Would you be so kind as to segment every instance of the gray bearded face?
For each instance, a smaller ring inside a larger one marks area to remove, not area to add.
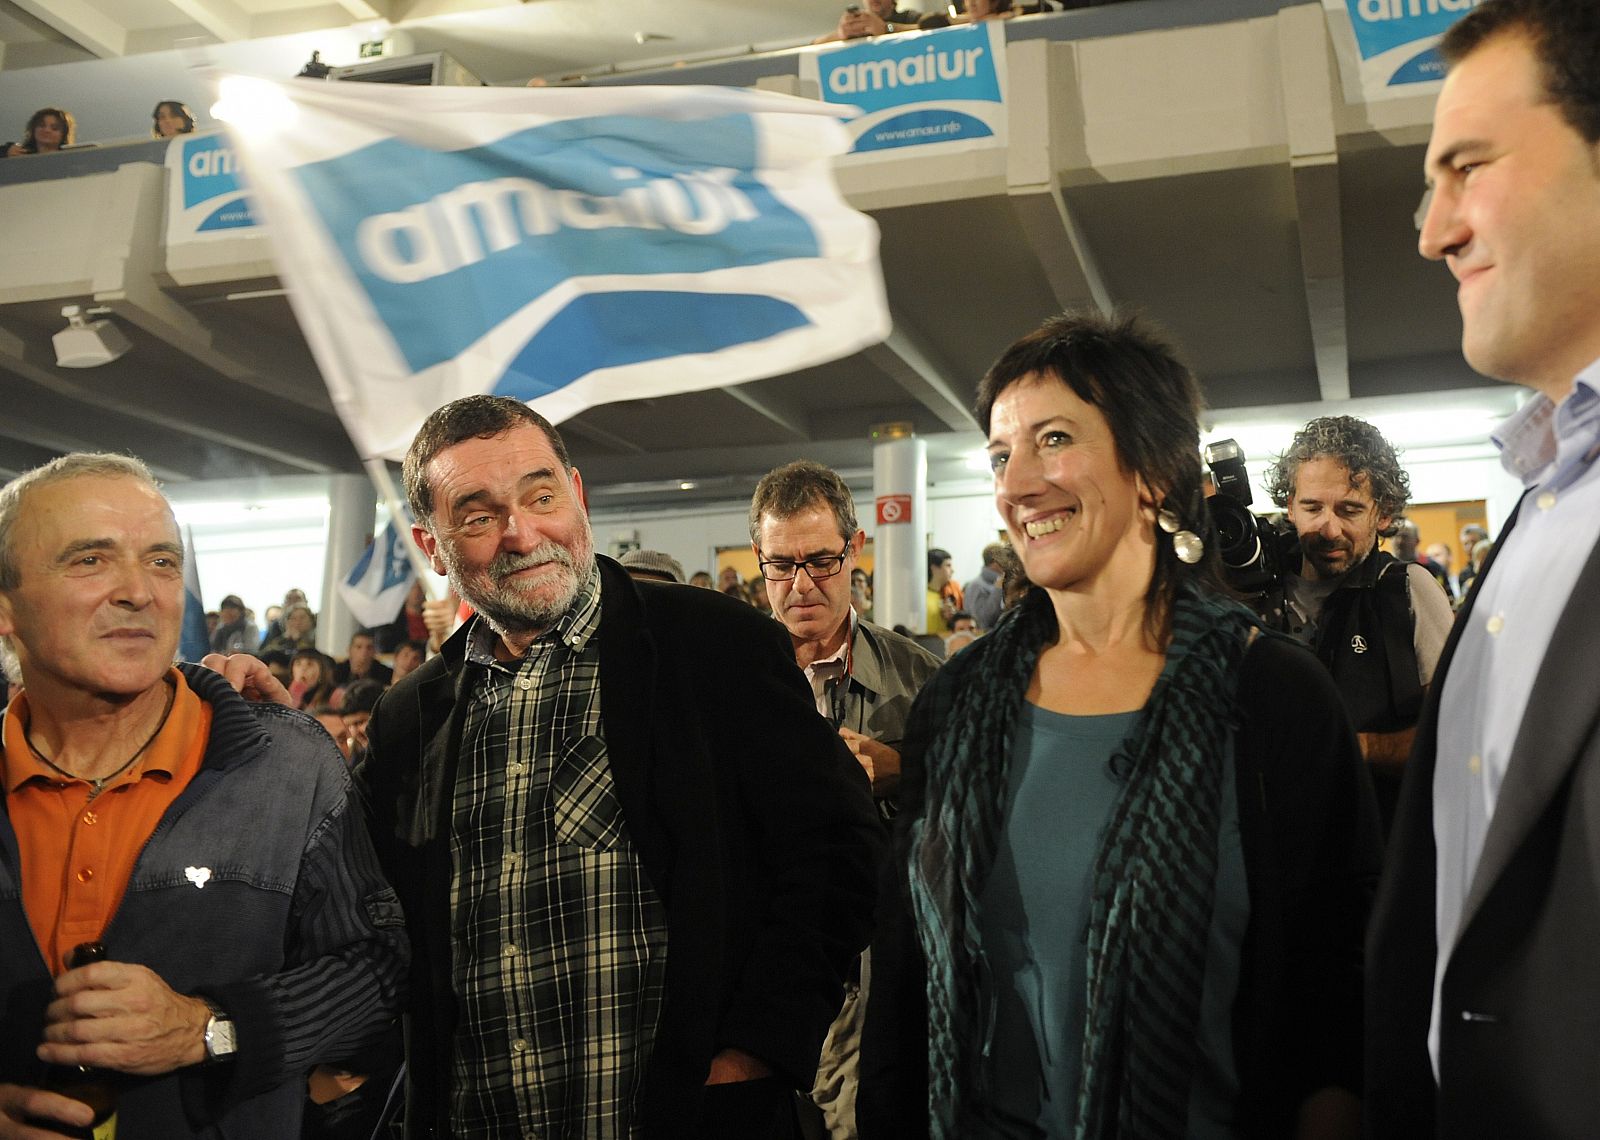
[[[480,573],[466,569],[455,546],[446,539],[439,542],[438,551],[447,568],[449,580],[456,593],[486,618],[497,633],[539,633],[550,628],[573,603],[594,566],[592,533],[585,519],[576,546],[572,550],[553,541],[546,541],[528,553],[516,554],[504,551],[498,553]],[[542,572],[527,578],[521,572],[542,568]]]

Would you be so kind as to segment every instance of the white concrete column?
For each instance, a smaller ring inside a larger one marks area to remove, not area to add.
[[[328,532],[323,579],[323,606],[317,622],[317,644],[319,649],[337,658],[344,655],[357,625],[339,594],[338,585],[355,565],[375,531],[376,491],[367,475],[335,475],[329,477],[329,501]]]
[[[901,624],[917,632],[926,632],[926,535],[930,528],[926,491],[927,471],[926,442],[908,433],[873,445],[875,544],[873,621],[889,629]]]

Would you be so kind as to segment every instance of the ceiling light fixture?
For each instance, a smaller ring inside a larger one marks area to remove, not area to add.
[[[101,366],[115,361],[130,350],[132,344],[117,327],[105,319],[90,320],[90,316],[101,317],[111,314],[107,308],[93,308],[86,310],[80,305],[63,306],[62,315],[68,320],[68,327],[52,336],[58,366],[69,368],[85,368]]]

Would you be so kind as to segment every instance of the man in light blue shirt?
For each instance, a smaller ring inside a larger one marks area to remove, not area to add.
[[[1424,256],[1446,262],[1459,284],[1464,354],[1477,372],[1534,389],[1532,398],[1494,434],[1503,465],[1527,487],[1445,649],[1405,783],[1369,945],[1367,1105],[1373,1137],[1600,1137],[1600,1085],[1594,1063],[1600,1029],[1600,700],[1600,499],[1600,137],[1600,5],[1572,0],[1486,0],[1448,32],[1441,50],[1451,69],[1440,97],[1425,166],[1431,194],[1419,244]]]

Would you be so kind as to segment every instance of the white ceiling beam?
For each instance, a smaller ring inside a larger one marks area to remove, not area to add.
[[[251,16],[230,0],[166,0],[169,4],[193,22],[199,25],[221,42],[238,42],[251,38]]]
[[[646,454],[646,448],[615,433],[575,420],[566,420],[559,425],[561,432],[565,435],[575,436],[614,450],[630,454]]]
[[[1057,157],[1067,151],[1060,138],[1068,111],[1051,99],[1018,99],[1011,105],[1006,177],[1009,202],[1061,310],[1091,305],[1109,314],[1114,304],[1094,254],[1065,201],[1059,178]],[[1013,90],[1049,92],[1071,87],[1063,73],[1071,59],[1049,40],[1033,40],[1010,45],[1008,53],[1009,80]]]
[[[1107,314],[1113,311],[1114,303],[1095,255],[1072,214],[1057,178],[1053,174],[1044,184],[1008,187],[1008,202],[1034,253],[1059,307],[1064,311],[1090,305]]]
[[[863,350],[863,357],[896,383],[948,427],[957,431],[977,431],[979,426],[949,379],[949,369],[935,362],[936,353],[901,314],[893,313],[893,329],[885,341]]]
[[[1320,392],[1324,401],[1348,400],[1351,394],[1338,150],[1335,120],[1335,77],[1333,58],[1322,10],[1308,5],[1279,11],[1277,23],[1281,82],[1290,149],[1290,165],[1295,197],[1303,281]]]
[[[20,9],[38,19],[98,57],[108,59],[126,55],[129,30],[85,0],[13,0]]]
[[[770,391],[758,395],[749,390],[749,385],[717,389],[765,418],[794,442],[807,442],[811,439],[806,415],[802,409]]]

